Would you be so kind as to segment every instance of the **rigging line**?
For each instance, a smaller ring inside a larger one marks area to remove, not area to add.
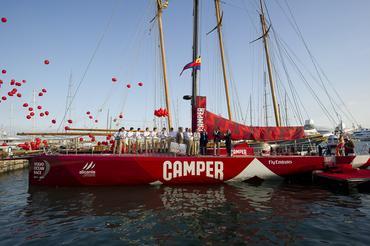
[[[245,0],[241,0],[243,5],[243,7],[247,15],[249,20],[254,28],[256,34],[257,32],[258,34],[258,29],[256,24],[255,23],[254,18],[252,18],[252,17],[246,6]]]
[[[309,55],[309,56],[314,67],[318,77],[322,84],[324,90],[326,94],[337,117],[340,122],[340,118],[338,113],[334,105],[333,99],[332,98],[329,94],[327,89],[322,79],[322,77],[315,62],[314,57],[310,49],[309,49],[307,41],[305,40],[301,31],[295,18],[289,5],[287,1],[285,0],[285,3],[288,9],[294,24],[293,29],[295,25],[295,30],[298,35],[303,43],[306,50]]]
[[[75,93],[74,93],[68,106],[68,110],[65,112],[63,117],[58,127],[57,131],[59,131],[66,117],[67,112],[70,108],[84,80],[91,65],[100,46],[111,24],[115,13],[119,3],[119,0],[116,0],[115,5],[114,3],[113,8],[110,17],[100,38],[98,41],[97,46],[96,46],[84,72],[82,77],[76,89]]]

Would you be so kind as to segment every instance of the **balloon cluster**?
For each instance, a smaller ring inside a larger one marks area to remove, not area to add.
[[[167,109],[163,108],[159,108],[161,109],[154,110],[154,115],[157,117],[166,117],[168,116],[168,112]]]
[[[24,150],[28,151],[29,150],[39,150],[41,146],[42,147],[48,147],[48,143],[47,140],[41,140],[40,138],[36,138],[35,141],[30,142],[26,142],[22,144],[20,144],[17,146]]]

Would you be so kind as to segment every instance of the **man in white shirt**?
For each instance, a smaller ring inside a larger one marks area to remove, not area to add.
[[[194,132],[193,137],[193,155],[194,155],[198,156],[199,154],[200,138],[200,133],[198,129]]]
[[[158,128],[154,127],[150,134],[152,142],[152,152],[158,152],[159,148],[159,139],[157,129]]]
[[[171,141],[172,142],[176,142],[177,131],[176,133],[173,128],[174,127],[171,127],[167,138],[167,144],[168,152],[170,152]]]
[[[143,143],[143,139],[142,135],[141,130],[142,129],[138,128],[134,135],[135,141],[136,139],[135,149],[136,153],[141,153],[142,151]]]
[[[133,133],[134,129],[132,126],[128,132],[127,133],[127,137],[126,135],[128,148],[128,153],[132,153],[134,141],[133,142],[134,131]]]
[[[117,154],[115,153],[121,154],[122,152],[122,131],[124,131],[124,127],[120,128],[114,135],[114,139],[115,141],[114,143],[113,154]]]
[[[193,150],[193,134],[190,128],[185,132],[184,136],[187,147],[187,155],[190,156],[192,154]]]
[[[145,151],[146,153],[150,152],[151,148],[152,141],[151,134],[148,127],[147,127],[144,132],[143,135],[144,139],[144,143]]]
[[[167,152],[167,144],[168,134],[166,128],[164,127],[161,132],[159,138],[160,136],[160,152],[165,153],[163,152]]]

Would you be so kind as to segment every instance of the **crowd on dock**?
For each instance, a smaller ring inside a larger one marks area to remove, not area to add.
[[[164,127],[160,131],[155,127],[151,130],[147,127],[143,132],[140,127],[135,130],[132,126],[128,131],[123,126],[114,135],[114,142],[113,154],[132,153],[166,153],[173,152],[170,146],[174,144],[186,146],[186,155],[190,156],[205,155],[207,154],[208,135],[206,131],[195,130],[194,133],[191,128],[187,128],[179,127],[176,132],[173,127],[168,130]],[[229,130],[224,134],[221,133],[220,129],[215,129],[213,133],[214,147],[213,155],[220,155],[220,144],[222,139],[225,139],[226,148],[229,156],[231,155],[231,133]]]

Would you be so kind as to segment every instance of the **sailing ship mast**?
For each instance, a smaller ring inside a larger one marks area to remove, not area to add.
[[[223,42],[221,26],[222,26],[222,20],[220,10],[220,0],[215,0],[216,17],[217,21],[217,29],[218,33],[220,50],[222,63],[223,74],[225,90],[227,104],[228,114],[229,120],[232,120],[232,116],[230,103],[230,99],[228,86],[228,82],[226,72],[226,68],[225,59]]]
[[[272,67],[269,52],[267,36],[268,38],[268,31],[266,26],[266,22],[264,12],[262,0],[260,0],[260,6],[261,12],[260,17],[262,28],[262,35],[264,46],[267,64],[271,92],[273,104],[274,109],[276,126],[279,127],[281,126],[281,119],[280,115],[279,108],[275,92],[275,84],[272,73]]]
[[[194,61],[199,57],[198,52],[199,54],[198,47],[199,41],[198,37],[199,31],[199,0],[194,0],[193,5],[194,5],[193,16],[194,20],[193,27],[193,61]],[[198,69],[193,68],[192,71],[192,108],[193,110],[195,106],[196,108],[196,100],[198,89]],[[196,120],[193,116],[191,120]],[[192,126],[194,126],[195,125],[193,121]]]
[[[160,41],[161,55],[162,63],[163,75],[164,83],[165,95],[166,103],[166,107],[168,114],[167,118],[168,128],[171,128],[172,126],[171,113],[170,106],[169,89],[167,75],[166,59],[166,55],[164,47],[164,39],[162,21],[162,15],[163,9],[167,8],[168,4],[168,1],[157,0],[157,19],[159,31]]]

